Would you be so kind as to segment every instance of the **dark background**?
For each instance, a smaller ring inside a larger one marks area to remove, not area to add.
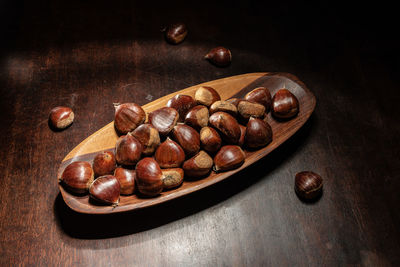
[[[384,2],[372,2],[358,5],[338,2],[310,3],[271,1],[260,3],[256,1],[165,1],[161,3],[144,1],[0,1],[1,52],[0,73],[0,149],[0,265],[89,265],[186,266],[191,265],[246,266],[395,266],[400,264],[400,216],[398,210],[400,202],[399,103],[399,44],[396,8]],[[88,136],[113,120],[113,102],[133,102],[144,104],[164,95],[206,81],[246,73],[267,71],[288,72],[298,76],[317,97],[317,106],[313,115],[299,132],[271,154],[243,172],[214,186],[178,200],[140,211],[108,216],[92,216],[75,213],[66,206],[59,194],[56,178],[58,165],[67,153]],[[324,194],[316,203],[302,203],[293,192],[294,175],[301,170],[314,170],[324,178]],[[47,118],[51,107],[66,104],[74,109],[76,117],[73,125],[64,131],[54,132],[48,126]],[[159,29],[174,21],[184,21],[190,30],[186,40],[178,46],[166,44]],[[232,65],[218,69],[203,59],[208,50],[219,45],[230,48],[233,55]]]

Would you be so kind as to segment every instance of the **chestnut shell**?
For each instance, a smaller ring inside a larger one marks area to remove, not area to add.
[[[141,106],[135,103],[124,103],[122,104],[115,104],[115,113],[114,124],[117,131],[121,134],[126,134],[136,128],[145,121],[146,117],[146,113]]]
[[[143,150],[143,147],[141,143],[133,136],[129,133],[126,135],[122,136],[117,140],[116,145],[116,160],[118,164],[125,165],[129,166],[134,165],[138,162],[141,157],[141,154]]]
[[[299,104],[298,100],[295,95],[290,92],[289,90],[285,89],[279,89],[275,94],[272,99],[272,115],[277,118],[282,119],[289,119],[296,116],[298,114],[299,110]]]
[[[111,175],[106,175],[97,178],[94,182],[90,185],[89,190],[90,197],[96,201],[106,204],[118,205],[120,194],[120,184],[118,180],[115,176]]]
[[[146,196],[156,196],[160,194],[163,189],[162,172],[160,167],[158,163],[153,158],[147,157],[140,160],[137,164],[135,169],[136,171],[136,176],[137,188],[140,193]]]
[[[74,193],[81,194],[87,193],[90,185],[93,181],[94,177],[94,172],[90,163],[85,161],[75,161],[67,166],[64,170],[62,174],[60,179],[60,183],[69,191]]]

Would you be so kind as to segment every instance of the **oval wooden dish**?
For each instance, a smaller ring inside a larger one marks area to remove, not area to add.
[[[289,138],[305,123],[312,113],[316,104],[316,99],[312,92],[295,76],[287,73],[249,73],[225,78],[207,82],[193,86],[160,98],[143,106],[143,108],[147,113],[166,105],[167,101],[172,97],[179,93],[194,96],[195,90],[200,86],[210,86],[217,90],[223,100],[233,97],[242,97],[248,92],[257,87],[264,86],[270,90],[273,96],[277,90],[284,88],[288,89],[298,98],[300,106],[299,114],[293,119],[286,121],[278,121],[273,118],[269,112],[268,116],[268,120],[273,130],[273,141],[267,146],[255,151],[245,151],[246,155],[246,159],[244,163],[240,168],[230,171],[218,173],[212,172],[208,177],[198,180],[184,181],[179,188],[167,191],[163,191],[159,196],[152,198],[141,198],[136,195],[126,196],[121,196],[117,207],[96,205],[90,202],[88,195],[82,196],[73,195],[67,191],[59,184],[60,191],[65,202],[70,208],[78,212],[93,214],[102,214],[124,212],[151,206],[186,195],[216,183],[227,178],[233,174],[239,172],[268,154]],[[113,150],[118,137],[114,128],[113,121],[91,135],[77,146],[63,159],[58,170],[57,179],[58,180],[66,166],[72,162],[80,160],[87,161],[91,163],[95,155],[99,152],[106,150]]]

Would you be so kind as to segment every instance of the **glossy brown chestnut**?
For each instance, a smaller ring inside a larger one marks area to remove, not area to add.
[[[239,125],[237,121],[234,117],[227,113],[223,112],[217,112],[213,114],[212,114],[209,119],[209,125],[210,125],[216,129],[217,129],[223,141],[224,141],[229,144],[237,144],[240,138],[240,129]]]
[[[245,159],[245,154],[241,148],[239,146],[235,145],[228,145],[221,147],[221,148],[215,156],[214,159],[214,171],[217,172],[226,171],[238,168],[239,167],[244,163]]]
[[[89,162],[81,161],[77,161],[68,165],[64,170],[62,174],[60,179],[60,183],[68,190],[74,193],[82,194],[87,192],[94,178],[94,173],[91,165]]]
[[[240,131],[240,136],[239,140],[237,144],[238,145],[242,147],[244,145],[246,132],[246,127],[240,124],[239,123]]]
[[[282,119],[288,119],[293,117],[297,115],[299,111],[299,104],[298,100],[295,95],[290,92],[289,90],[285,89],[279,89],[275,94],[272,99],[272,115],[277,118]]]
[[[317,198],[321,195],[322,191],[323,184],[323,180],[321,176],[313,172],[309,171],[304,171],[297,173],[295,176],[295,191],[300,198],[307,200],[312,200]]]
[[[205,59],[209,60],[209,61],[217,66],[222,67],[228,66],[231,63],[232,59],[232,55],[230,50],[224,47],[220,46],[221,47],[216,47],[212,49],[205,55]]]
[[[116,167],[116,161],[115,157],[114,152],[110,151],[104,151],[96,155],[93,161],[93,169],[95,176],[96,177],[105,175],[109,174],[113,174],[114,171]]]
[[[168,137],[167,138],[163,143],[160,144],[155,153],[155,160],[157,161],[161,168],[169,168],[180,167],[182,163],[183,163],[185,159],[185,155],[184,151],[180,145]]]
[[[117,167],[114,172],[114,175],[118,180],[120,184],[121,189],[120,190],[120,194],[125,195],[130,195],[134,193],[135,189],[136,171],[132,169],[128,169],[120,167]]]
[[[263,105],[256,103],[251,102],[246,100],[243,100],[238,103],[238,107],[237,108],[241,118],[245,119],[243,120],[248,120],[251,116],[256,118],[260,118],[264,116],[265,112],[265,108]]]
[[[195,100],[196,100],[198,104],[207,106],[208,107],[212,105],[215,101],[221,100],[221,98],[219,94],[214,88],[207,86],[202,86],[198,88],[195,93]]]
[[[186,114],[186,116],[184,122],[198,131],[203,127],[208,126],[209,112],[207,107],[202,105],[198,105],[194,107]]]
[[[175,23],[170,25],[164,30],[165,32],[165,38],[169,43],[174,44],[178,44],[182,42],[185,38],[188,32],[186,25],[182,23]]]
[[[137,188],[140,193],[146,196],[156,196],[162,192],[163,188],[163,177],[162,172],[158,163],[152,158],[148,157],[142,159],[137,163],[136,168],[136,176]]]
[[[118,180],[115,176],[111,175],[107,175],[96,178],[89,188],[89,193],[91,198],[98,202],[115,206],[118,205],[120,196],[120,184]]]
[[[272,100],[271,97],[271,95],[270,90],[264,87],[258,87],[249,92],[245,95],[245,100],[261,104],[265,107],[265,112],[267,112],[268,113],[270,109]]]
[[[231,98],[225,101],[227,101],[227,102],[232,104],[236,106],[237,107],[239,102],[244,99],[236,98]]]
[[[130,166],[134,165],[138,162],[141,157],[142,151],[143,151],[143,147],[141,143],[130,133],[126,135],[122,136],[117,140],[116,145],[116,160],[118,164]]]
[[[183,163],[183,168],[185,176],[196,178],[202,177],[206,175],[210,172],[213,165],[213,160],[205,151],[201,150],[201,151],[191,158],[187,160]]]
[[[219,111],[225,112],[231,114],[232,116],[236,116],[237,114],[237,107],[233,104],[226,101],[222,101],[220,100],[215,102],[210,106],[209,110],[211,114],[212,114]]]
[[[200,137],[201,147],[207,152],[211,154],[215,153],[220,149],[222,142],[221,138],[217,131],[214,128],[210,127],[203,127],[200,132]]]
[[[188,111],[196,105],[196,102],[193,97],[192,97],[188,95],[177,94],[168,101],[166,106],[169,107],[173,108],[177,110],[179,114],[179,118],[178,121],[183,122]]]
[[[169,133],[173,128],[176,124],[179,118],[179,114],[178,111],[173,108],[167,107],[163,107],[161,108],[153,111],[149,113],[149,123],[151,124],[158,130],[159,134],[165,136],[169,134]]]
[[[74,113],[71,108],[62,106],[59,106],[54,108],[50,111],[49,120],[52,126],[58,129],[62,129],[66,128],[70,125],[71,125],[74,119]]]
[[[115,108],[115,113],[114,124],[117,131],[121,134],[126,134],[136,128],[146,120],[146,114],[142,107],[135,103],[128,103],[120,104],[116,103],[118,104],[114,104]]]
[[[175,188],[181,185],[183,181],[184,176],[184,172],[182,168],[172,168],[168,169],[162,169],[163,179],[163,188],[166,190],[170,189]]]
[[[132,135],[142,144],[143,148],[142,154],[145,156],[148,156],[153,154],[160,143],[160,137],[157,129],[152,125],[148,123],[138,126],[132,133]]]
[[[185,153],[186,157],[190,157],[197,153],[200,149],[200,136],[198,132],[193,128],[187,125],[183,124],[177,124],[173,129],[171,133],[171,135],[172,139],[176,141],[183,149]]]
[[[270,143],[272,140],[272,129],[270,125],[261,119],[251,117],[248,122],[247,124],[245,138],[245,143],[246,147],[251,148],[256,148],[263,147]]]

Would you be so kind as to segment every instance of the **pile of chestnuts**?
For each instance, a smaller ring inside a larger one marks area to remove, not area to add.
[[[169,190],[179,187],[185,179],[201,179],[208,176],[211,172],[222,172],[239,168],[245,161],[245,150],[256,150],[266,146],[272,141],[273,135],[272,129],[266,119],[269,112],[277,119],[291,119],[299,113],[299,103],[296,97],[286,89],[278,90],[273,97],[266,87],[258,87],[246,94],[244,98],[232,98],[224,101],[213,87],[201,86],[195,92],[194,97],[188,95],[178,94],[171,98],[166,105],[147,114],[140,106],[134,103],[115,104],[115,113],[114,126],[119,136],[114,151],[104,151],[96,155],[91,163],[83,161],[77,161],[70,164],[65,168],[60,178],[60,183],[70,192],[77,194],[88,194],[95,203],[118,205],[120,195],[135,195],[147,197],[156,197],[164,190]]]

